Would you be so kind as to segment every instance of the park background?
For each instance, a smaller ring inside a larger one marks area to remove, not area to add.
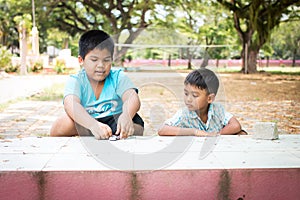
[[[79,36],[85,31],[91,29],[102,29],[111,34],[116,44],[114,59],[114,65],[124,70],[142,90],[141,97],[143,103],[155,113],[154,103],[165,102],[162,107],[171,115],[176,107],[171,102],[180,104],[183,78],[190,70],[202,67],[213,67],[218,73],[221,80],[227,109],[238,117],[243,127],[251,134],[254,123],[260,121],[277,122],[280,134],[300,134],[300,126],[299,91],[300,87],[300,50],[299,1],[291,0],[283,1],[225,1],[221,0],[213,1],[118,1],[48,1],[34,0],[30,1],[0,0],[0,38],[1,44],[0,63],[1,75],[0,79],[1,97],[1,137],[45,136],[49,135],[49,129],[56,116],[63,111],[61,102],[65,78],[71,73],[77,72],[80,68],[77,61]],[[162,119],[148,119],[145,113],[144,118],[148,124],[161,123]],[[152,131],[146,134],[155,134],[156,125],[147,128]],[[141,112],[147,112],[143,106]],[[170,96],[177,98],[175,102]]]

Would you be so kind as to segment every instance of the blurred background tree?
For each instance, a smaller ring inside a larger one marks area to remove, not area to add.
[[[271,1],[263,0],[246,0],[242,1],[234,0],[216,0],[221,4],[227,9],[233,13],[234,25],[237,32],[242,43],[242,47],[243,47],[241,55],[243,62],[242,71],[245,73],[255,73],[257,70],[257,60],[259,52],[263,45],[269,42],[271,36],[272,30],[278,26],[281,22],[293,20],[300,17],[299,12],[300,0],[275,0]]]
[[[179,57],[190,60],[189,65],[191,69],[191,58],[203,58],[202,67],[206,67],[209,59],[224,59],[238,57],[245,58],[246,44],[248,56],[243,62],[242,72],[255,73],[257,65],[256,61],[261,52],[270,58],[283,59],[298,59],[300,54],[299,49],[299,30],[299,10],[300,0],[273,1],[249,0],[238,1],[234,0],[155,0],[144,0],[140,1],[132,0],[121,0],[107,1],[93,0],[51,1],[35,0],[36,25],[39,31],[40,52],[46,52],[47,46],[52,45],[58,48],[70,48],[76,57],[78,53],[78,39],[83,32],[89,29],[103,29],[113,36],[116,43],[127,44],[136,43],[138,38],[145,29],[153,30],[150,35],[155,36],[143,42],[149,44],[165,44],[204,45],[200,48],[183,48],[176,53],[181,55]],[[25,18],[32,15],[31,0],[0,0],[0,43],[14,54],[18,54],[19,40],[18,23],[16,19]],[[115,60],[118,65],[131,47],[126,46],[117,46],[115,54]],[[205,45],[225,45],[221,48],[206,48]],[[166,49],[170,57],[174,55],[174,50]],[[167,30],[160,32],[154,30],[163,29]],[[289,24],[282,22],[290,20]]]

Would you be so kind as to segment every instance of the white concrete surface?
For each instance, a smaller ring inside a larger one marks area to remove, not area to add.
[[[43,137],[39,138],[35,137],[31,137],[10,139],[0,139],[0,171],[39,171],[92,170],[136,170],[181,169],[214,169],[281,168],[300,168],[300,135],[280,135],[280,140],[257,140],[253,139],[249,136],[220,136],[216,138],[190,137],[162,137],[158,136],[148,137],[132,137],[125,140],[113,141],[102,140],[100,141],[96,140],[92,137]],[[208,152],[206,156],[199,156],[206,151]]]

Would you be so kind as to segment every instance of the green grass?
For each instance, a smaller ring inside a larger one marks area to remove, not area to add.
[[[272,74],[281,75],[300,75],[300,67],[258,67],[258,71],[264,71]]]
[[[275,66],[273,67],[257,67],[258,72],[266,72],[271,74],[280,75],[300,75],[300,67],[285,67]],[[225,67],[227,68],[221,67],[217,68],[213,67],[212,69],[215,70],[217,70],[218,73],[240,73],[241,69],[241,67]],[[186,72],[192,71],[191,70],[187,70],[187,67],[185,66],[172,66],[171,69],[176,70],[182,70],[182,71],[186,70]],[[199,69],[197,67],[193,67],[192,70],[195,69]]]
[[[54,101],[61,100],[63,97],[64,88],[64,84],[62,83],[58,83],[56,84],[55,84],[50,87],[46,88],[41,92],[34,95],[28,98],[28,100],[43,101]]]

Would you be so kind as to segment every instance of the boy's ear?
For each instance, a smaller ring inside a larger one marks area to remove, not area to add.
[[[78,56],[78,61],[81,66],[83,63],[83,58],[80,56]]]
[[[215,95],[216,96],[214,93],[210,93],[212,94],[209,94],[208,99],[208,103],[212,103],[215,99]]]

